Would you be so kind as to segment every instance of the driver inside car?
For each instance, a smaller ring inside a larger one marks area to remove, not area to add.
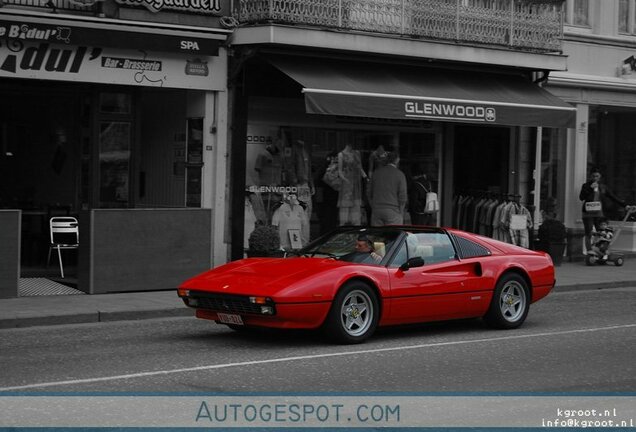
[[[361,235],[357,237],[353,252],[343,255],[340,260],[358,263],[373,264],[378,264],[382,260],[382,256],[375,252],[373,242],[365,235]]]

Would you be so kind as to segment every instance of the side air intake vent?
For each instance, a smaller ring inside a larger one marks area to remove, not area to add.
[[[491,255],[491,252],[486,248],[474,242],[458,236],[454,236],[458,249],[460,257],[464,259],[469,258],[485,256]]]

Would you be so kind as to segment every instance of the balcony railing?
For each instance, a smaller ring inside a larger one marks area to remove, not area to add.
[[[426,38],[460,42],[504,46],[516,49],[543,52],[560,52],[563,32],[563,0],[235,0],[235,17],[243,25],[267,23],[314,26],[333,29],[352,30],[403,36],[413,38]]]
[[[77,12],[86,12],[91,13],[95,11],[97,0],[0,0],[3,6],[6,5],[46,10],[53,12],[58,10],[66,12],[68,11]]]

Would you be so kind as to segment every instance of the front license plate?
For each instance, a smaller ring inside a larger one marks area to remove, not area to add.
[[[227,324],[244,325],[243,321],[240,315],[234,314],[217,313],[218,318],[221,323]]]

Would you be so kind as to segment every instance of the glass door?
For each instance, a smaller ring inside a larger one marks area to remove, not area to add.
[[[99,184],[98,191],[99,200],[98,207],[103,208],[123,208],[132,207],[131,162],[133,133],[132,110],[132,96],[126,93],[116,92],[102,92],[99,96],[98,151]]]

